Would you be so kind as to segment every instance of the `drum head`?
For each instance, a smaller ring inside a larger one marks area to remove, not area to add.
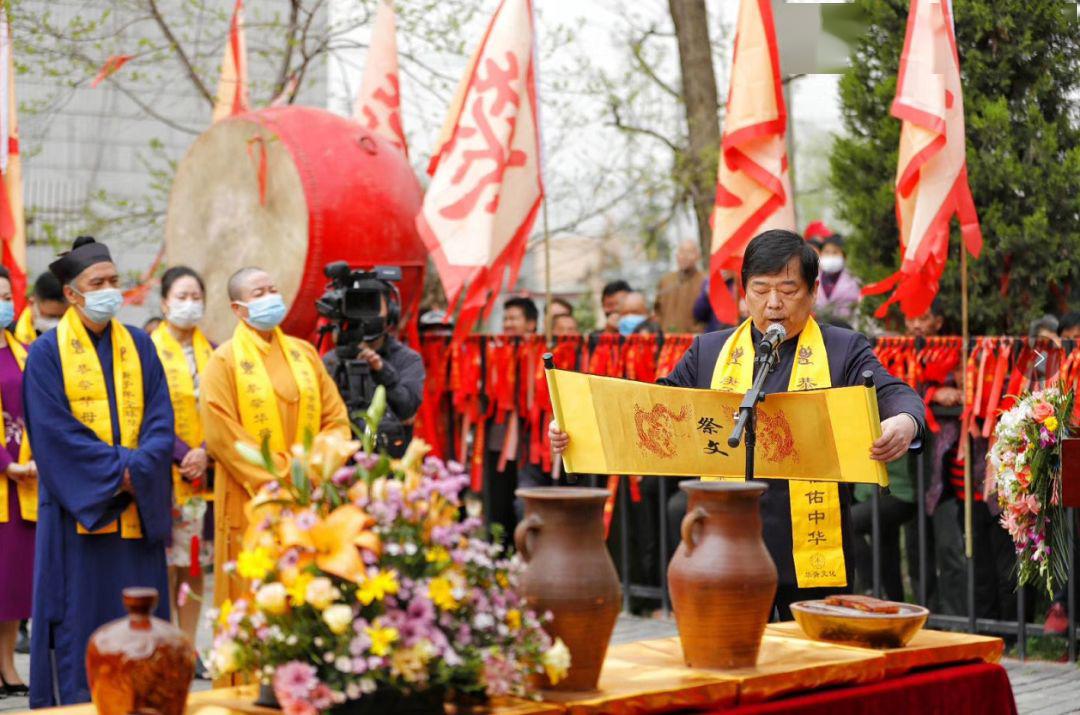
[[[170,197],[165,230],[165,258],[168,266],[187,265],[201,274],[206,284],[206,315],[201,327],[216,344],[229,339],[236,322],[227,294],[227,280],[238,268],[255,265],[271,273],[288,305],[292,305],[300,288],[308,249],[308,210],[303,185],[294,161],[285,145],[268,129],[243,117],[219,121],[197,139],[178,166]]]

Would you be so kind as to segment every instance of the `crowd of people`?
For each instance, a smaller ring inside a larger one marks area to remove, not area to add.
[[[960,366],[954,363],[929,366],[915,390],[935,415],[936,430],[927,431],[920,451],[888,463],[890,487],[879,499],[882,595],[893,600],[914,600],[921,591],[935,614],[967,615],[967,567],[964,552],[964,457],[959,448],[962,402]],[[701,333],[733,328],[718,321],[708,300],[708,279],[701,269],[697,242],[688,240],[676,248],[676,270],[663,276],[656,288],[653,306],[624,279],[606,283],[601,294],[602,319],[594,334]],[[975,437],[971,453],[973,475],[975,606],[978,618],[1015,620],[1017,616],[1015,557],[1011,539],[1000,523],[997,502],[984,496],[986,438]],[[614,526],[612,540],[630,539],[632,552],[631,575],[635,582],[658,585],[660,568],[669,560],[680,540],[679,525],[685,512],[685,496],[675,486],[678,480],[668,480],[668,554],[659,554],[658,521],[659,478],[636,478],[628,535],[621,534],[618,522]],[[820,322],[847,328],[859,323],[860,281],[845,265],[844,239],[818,220],[808,225],[802,237],[818,256],[820,282],[812,313]],[[851,494],[855,590],[870,593],[873,571],[871,485],[859,485]],[[535,465],[502,453],[500,441],[488,441],[489,453],[500,457],[486,474],[502,480],[492,499],[510,504],[515,474],[529,473],[520,483],[531,485],[552,483]],[[1059,344],[1066,340],[1080,341],[1080,311],[1057,316],[1048,314],[1030,323],[1029,337]],[[903,335],[922,338],[957,333],[957,317],[946,314],[939,299],[923,315],[903,321]],[[1026,602],[1028,619],[1045,617],[1044,633],[1064,634],[1067,626],[1064,589],[1049,602],[1032,592]],[[925,481],[927,584],[920,584],[917,512],[917,460],[921,460]],[[538,311],[531,299],[516,297],[507,302],[534,319],[503,330],[514,335],[537,331]],[[548,316],[576,329],[558,334],[578,334],[569,302],[559,298],[551,303]],[[638,599],[640,611],[650,611],[657,606],[653,599]],[[514,524],[496,509],[493,518],[509,529]],[[749,314],[745,298],[739,300],[741,318]],[[731,290],[735,290],[734,276],[724,275]]]
[[[215,347],[199,328],[206,302],[204,281],[192,268],[171,266],[161,278],[161,318],[146,331],[124,325],[115,318],[123,303],[118,272],[106,245],[82,236],[37,279],[27,309],[16,320],[10,275],[0,268],[0,323],[11,326],[0,345],[0,393],[6,447],[0,450],[0,569],[6,586],[0,592],[0,696],[29,694],[31,708],[90,701],[83,653],[94,629],[124,614],[119,592],[127,586],[153,586],[162,596],[155,613],[166,620],[172,616],[193,641],[199,619],[205,569],[237,560],[247,522],[244,509],[252,490],[272,476],[241,457],[238,442],[268,451],[276,473],[285,473],[294,447],[311,434],[315,445],[351,440],[350,418],[339,389],[323,361],[364,362],[373,381],[386,389],[389,410],[401,424],[410,424],[422,397],[424,374],[420,356],[387,333],[398,313],[395,291],[387,284],[372,340],[356,346],[355,356],[333,351],[324,359],[313,345],[280,331],[288,309],[272,275],[256,267],[240,268],[228,282],[228,298],[238,323],[232,338]],[[14,667],[21,626],[30,620],[30,678],[28,687]],[[238,593],[225,568],[215,568],[214,597],[218,603]],[[379,434],[387,450],[409,437],[404,429]]]
[[[203,594],[206,570],[236,561],[247,522],[244,508],[252,489],[271,476],[241,457],[237,442],[268,449],[275,469],[285,471],[294,445],[309,433],[316,442],[350,439],[350,414],[342,395],[340,361],[364,363],[375,383],[385,387],[392,416],[382,445],[393,453],[406,445],[424,392],[424,366],[419,354],[392,336],[400,310],[388,285],[371,335],[349,355],[333,349],[323,356],[307,341],[285,335],[279,327],[288,310],[272,276],[257,267],[240,267],[228,282],[228,300],[238,325],[230,339],[216,346],[200,331],[207,295],[201,275],[186,266],[170,267],[161,278],[160,319],[139,331],[115,320],[123,301],[119,274],[106,245],[82,236],[36,280],[26,311],[16,317],[11,277],[0,268],[0,323],[9,326],[0,342],[0,410],[6,442],[0,452],[0,570],[8,587],[0,591],[0,695],[29,693],[32,707],[88,701],[83,654],[92,630],[123,613],[118,591],[128,585],[155,586],[163,595],[156,614],[175,621],[194,640],[202,604],[185,594]],[[816,353],[839,353],[878,373],[884,440],[873,453],[888,464],[890,490],[880,498],[882,586],[887,598],[901,601],[924,589],[935,613],[966,614],[966,577],[962,543],[963,457],[960,442],[959,364],[930,365],[914,391],[885,372],[863,336],[844,328],[858,315],[859,281],[846,270],[843,239],[816,222],[804,237],[780,231],[747,253],[741,311],[752,318],[740,327],[720,325],[709,306],[697,242],[686,241],[676,251],[677,269],[661,278],[652,302],[622,279],[604,286],[597,334],[704,333],[667,379],[668,384],[716,388],[711,365],[724,361],[726,340],[748,340],[761,321],[782,320]],[[522,415],[483,424],[484,514],[508,535],[523,515],[516,488],[554,484],[557,478],[525,455],[538,437]],[[987,441],[974,439],[976,610],[980,618],[1016,618],[1012,543],[998,522],[995,503],[982,495]],[[613,537],[630,541],[635,582],[655,581],[677,545],[686,500],[670,480],[668,504],[659,504],[659,478],[645,478],[630,506],[631,528]],[[870,486],[838,493],[845,559],[837,577],[858,591],[869,591],[872,571]],[[802,586],[801,565],[792,559],[786,483],[779,483],[764,505],[769,547],[781,569],[784,602],[818,592]],[[533,299],[514,296],[503,303],[502,334],[511,337],[543,332],[542,315]],[[916,459],[923,461],[928,542],[925,585],[918,583]],[[1058,341],[1080,339],[1080,313],[1033,322],[1030,335]],[[543,315],[555,336],[581,334],[573,304],[555,298]],[[936,302],[924,315],[906,321],[906,334],[924,338],[943,333],[950,318]],[[770,391],[778,391],[807,369],[789,340]],[[225,568],[214,569],[214,597],[218,602],[239,595]],[[14,651],[24,649],[29,619],[31,664],[29,689],[15,669]],[[1064,593],[1050,605],[1045,632],[1064,632]],[[656,515],[663,506],[669,517],[668,554],[660,553]],[[800,377],[800,382],[828,379],[828,366]],[[924,404],[937,414],[935,430],[924,427]]]

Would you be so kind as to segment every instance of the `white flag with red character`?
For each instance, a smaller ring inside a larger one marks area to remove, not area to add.
[[[465,335],[484,308],[489,307],[489,296],[500,288],[505,270],[510,269],[509,285],[514,284],[525,251],[527,239],[543,197],[535,74],[534,30],[531,0],[503,0],[499,7],[460,84],[429,168],[431,179],[416,225],[434,260],[451,307],[464,292],[465,300],[458,320],[457,335]]]
[[[905,44],[901,57],[896,94],[890,113],[902,122],[896,183],[896,213],[903,256],[899,271],[886,280],[863,289],[865,294],[879,294],[895,288],[893,295],[876,312],[882,318],[891,303],[898,303],[906,316],[915,317],[926,313],[936,295],[947,258],[951,218],[957,214],[964,245],[971,255],[978,258],[982,245],[982,235],[967,178],[965,150],[965,131],[959,63],[950,9],[942,0],[911,0]]]
[[[249,107],[246,44],[243,19],[243,0],[236,0],[223,58],[217,91],[217,95],[213,110],[212,121],[216,122],[221,119],[248,111]]]
[[[790,186],[786,142],[786,112],[781,81],[778,51],[770,0],[741,0],[737,26],[727,110],[724,122],[715,206],[712,216],[712,239],[710,269],[710,301],[718,318],[729,325],[738,323],[737,306],[722,277],[722,271],[740,272],[745,247],[756,234],[769,229],[795,229],[793,198]]]
[[[400,87],[396,38],[396,25],[394,9],[390,0],[380,0],[375,20],[360,89],[354,105],[354,118],[360,123],[375,134],[384,137],[407,154],[407,145],[402,123]]]

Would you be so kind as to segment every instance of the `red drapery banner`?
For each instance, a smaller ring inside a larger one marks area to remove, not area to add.
[[[977,259],[983,240],[967,178],[962,91],[959,64],[949,4],[938,0],[911,0],[905,44],[901,57],[896,94],[890,113],[902,122],[896,183],[896,213],[903,259],[899,271],[886,280],[864,288],[864,294],[879,294],[895,289],[892,296],[876,311],[883,318],[892,303],[898,303],[904,314],[912,318],[926,313],[936,295],[947,258],[951,218],[957,215],[964,247]]]
[[[770,0],[741,0],[719,164],[715,206],[711,219],[713,233],[710,266],[710,301],[719,320],[729,324],[739,323],[737,305],[722,275],[724,270],[739,274],[746,245],[759,232],[774,228],[795,229],[793,198],[790,187],[785,139],[787,117],[781,84],[779,58]]]

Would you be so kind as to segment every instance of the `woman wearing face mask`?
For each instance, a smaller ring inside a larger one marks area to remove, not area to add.
[[[0,694],[25,696],[28,691],[14,668],[14,653],[20,620],[30,617],[37,505],[36,467],[29,453],[29,442],[24,437],[22,398],[23,370],[25,366],[26,349],[5,329],[0,340],[0,413],[5,444],[0,449],[0,579],[5,584],[0,593]],[[15,319],[10,273],[0,266],[0,325],[9,326]]]
[[[212,562],[212,529],[206,530],[208,504],[214,495],[209,481],[210,469],[199,412],[197,408],[201,374],[214,348],[197,326],[204,312],[204,285],[200,276],[190,268],[176,265],[165,272],[161,285],[161,308],[164,319],[151,335],[164,368],[174,412],[176,435],[173,463],[174,500],[174,520],[171,543],[167,551],[171,599],[180,626],[194,643],[201,607],[198,598],[178,599],[179,590],[184,584],[199,597],[203,592],[202,569]]]
[[[857,306],[861,298],[861,287],[859,282],[845,267],[844,241],[839,235],[833,234],[824,239],[820,253],[819,263],[820,269],[820,283],[815,305],[815,316],[826,321],[831,318],[849,321],[855,316]]]

